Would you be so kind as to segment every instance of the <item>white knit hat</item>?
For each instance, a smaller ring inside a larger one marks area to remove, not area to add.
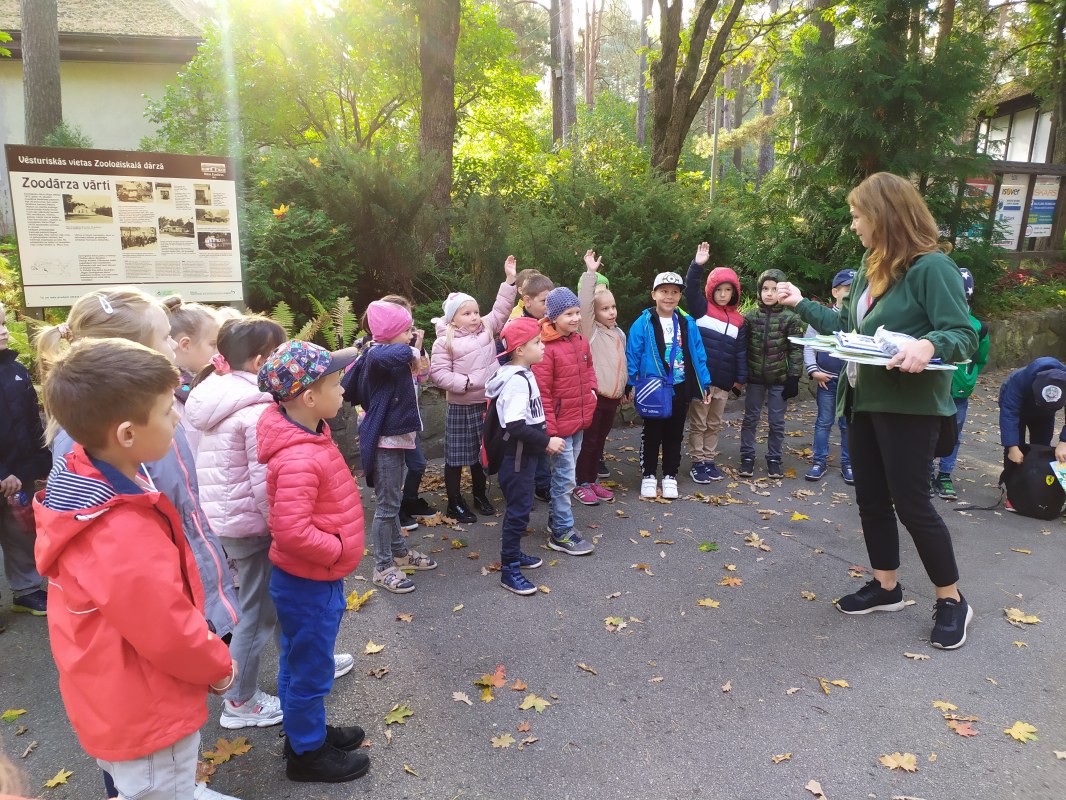
[[[459,292],[455,292],[450,294],[446,300],[442,303],[445,324],[450,324],[459,308],[463,304],[467,302],[476,302],[475,298],[467,294]]]

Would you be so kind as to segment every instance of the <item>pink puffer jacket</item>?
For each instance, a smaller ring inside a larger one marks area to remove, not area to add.
[[[224,375],[212,374],[192,390],[185,405],[185,423],[201,433],[196,460],[200,502],[214,530],[221,537],[269,536],[266,482],[267,467],[257,459],[257,424],[262,413],[275,404],[270,395],[259,391],[256,376],[249,372],[236,371]]]
[[[432,381],[447,392],[447,402],[463,405],[485,404],[485,386],[498,368],[495,339],[504,326],[515,303],[516,286],[501,282],[493,308],[478,331],[472,333],[462,329],[456,329],[453,333],[451,348],[447,347],[447,327],[442,318],[435,319],[437,337],[433,346],[429,374]]]
[[[267,465],[267,490],[270,507],[270,529],[273,539],[269,553],[272,564],[292,575],[310,580],[329,581],[344,578],[360,564],[364,546],[363,512],[357,485],[339,449],[332,439],[328,425],[323,422],[319,432],[313,432],[294,422],[276,405],[262,414],[258,423],[259,459]]]

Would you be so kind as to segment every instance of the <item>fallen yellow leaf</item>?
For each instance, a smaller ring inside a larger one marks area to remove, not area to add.
[[[1010,548],[1011,551],[1027,555],[1031,555],[1032,553],[1031,549],[1019,548]]]
[[[1017,647],[1019,648],[1026,647],[1028,646],[1026,642],[1020,641],[1013,641],[1012,644]]]
[[[372,640],[367,643],[364,649],[364,654],[375,654],[382,651],[384,649],[384,645],[377,645]]]
[[[907,772],[917,772],[916,754],[896,752],[890,755],[882,755],[879,760],[881,764],[891,770],[896,770],[901,769]]]
[[[496,737],[491,737],[491,743],[493,748],[501,748],[505,749],[508,748],[516,741],[512,735],[508,732]]]
[[[68,779],[74,774],[72,770],[60,769],[58,773],[52,778],[44,782],[44,787],[49,788],[54,788],[62,784],[67,784]]]
[[[1028,723],[1016,721],[1012,727],[1004,730],[1005,733],[1016,740],[1023,743],[1038,739],[1035,735],[1037,728]]]
[[[812,592],[808,590],[802,590],[800,593],[801,597],[809,601],[816,601],[816,595]]]
[[[913,660],[929,660],[930,656],[927,654],[920,654],[905,652],[902,654],[907,658]]]
[[[403,766],[403,771],[416,777],[419,777],[418,773],[412,768],[408,764],[404,763]]]
[[[774,764],[780,763],[784,761],[791,760],[792,754],[791,752],[772,756],[771,759]]]
[[[1035,624],[1042,621],[1036,616],[1027,614],[1019,608],[1006,608],[1004,610],[1008,621],[1015,624]]]
[[[946,701],[937,700],[932,702],[932,706],[944,712],[949,712],[958,710],[958,707]]]
[[[720,606],[720,602],[709,598],[704,598],[697,601],[697,605],[704,607],[717,608]]]
[[[460,611],[464,608],[464,604],[459,604],[452,608],[453,613],[456,613]]]
[[[791,521],[809,520],[810,518],[809,516],[802,514],[798,512],[793,512],[791,516]]]

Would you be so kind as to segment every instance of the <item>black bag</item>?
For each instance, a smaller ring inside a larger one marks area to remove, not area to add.
[[[488,475],[498,474],[510,435],[502,426],[499,418],[497,404],[497,397],[488,399],[484,419],[482,445],[480,456],[481,464]],[[530,395],[532,397],[532,388],[528,376],[524,373],[519,373],[526,380]]]
[[[1008,500],[1016,512],[1025,516],[1049,521],[1059,516],[1066,501],[1066,493],[1052,471],[1049,463],[1055,460],[1054,448],[1044,445],[1023,445],[1022,450],[1026,451],[1022,464],[1010,464],[1001,475],[1000,481],[1005,487]]]

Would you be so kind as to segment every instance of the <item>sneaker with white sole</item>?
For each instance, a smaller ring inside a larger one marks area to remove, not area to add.
[[[383,571],[374,570],[372,578],[372,583],[392,593],[400,594],[407,593],[415,590],[415,585],[404,573],[395,567],[391,567]]]
[[[593,553],[594,545],[590,542],[583,540],[572,528],[559,534],[550,531],[547,545],[550,549],[576,556],[581,556]]]
[[[192,795],[193,800],[239,800],[236,797],[222,794],[208,787],[206,783],[202,782],[197,782]]]
[[[573,492],[574,497],[582,504],[588,506],[594,506],[599,505],[599,499],[592,487],[591,484],[583,484],[576,487]]]
[[[640,497],[645,498],[655,498],[657,495],[657,480],[655,476],[646,476],[642,479],[640,491]]]
[[[675,476],[664,476],[662,483],[662,495],[664,499],[676,499],[679,497],[677,481]]]
[[[228,699],[223,702],[219,723],[221,727],[232,730],[255,727],[268,727],[280,724],[283,718],[280,702],[275,698],[258,690],[253,696],[238,706]],[[276,701],[271,704],[269,700]]]
[[[434,560],[427,555],[411,548],[404,556],[394,556],[393,561],[395,566],[400,569],[412,569],[420,571],[431,570],[436,569],[438,565]]]
[[[542,567],[543,561],[539,556],[530,555],[520,552],[519,554],[518,561],[519,567],[523,569],[532,569]]]
[[[960,593],[960,600],[956,601],[952,598],[944,598],[936,600],[933,613],[934,625],[930,639],[931,645],[941,649],[957,649],[965,643],[967,636],[967,628],[973,618],[973,611],[964,597]]]
[[[355,662],[354,655],[347,653],[334,653],[334,662],[335,666],[334,677],[335,680],[347,674],[353,669]]]
[[[607,501],[612,501],[614,498],[614,493],[609,489],[598,482],[594,482],[589,484],[593,491],[600,500]]]
[[[837,608],[844,613],[852,615],[863,615],[878,611],[898,611],[906,607],[903,598],[902,587],[899,583],[891,590],[884,590],[877,579],[872,579],[855,592],[845,596],[836,601]]]

